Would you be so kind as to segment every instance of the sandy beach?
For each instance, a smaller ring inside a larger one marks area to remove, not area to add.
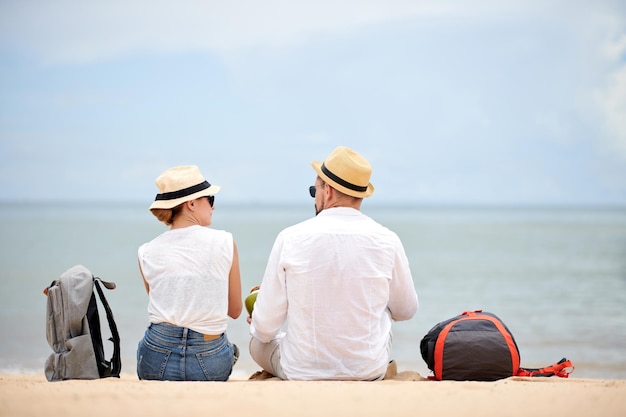
[[[394,379],[375,382],[303,382],[272,379],[257,381],[234,379],[225,383],[213,382],[161,382],[139,381],[134,374],[128,373],[119,378],[85,381],[48,382],[42,374],[12,375],[0,374],[0,416],[14,417],[21,416],[122,416],[145,415],[153,417],[179,415],[268,416],[405,416],[416,415],[439,416],[509,416],[548,415],[553,417],[599,415],[605,417],[626,415],[626,380],[616,380],[541,378],[510,378],[494,382],[427,381],[418,372],[402,371]]]

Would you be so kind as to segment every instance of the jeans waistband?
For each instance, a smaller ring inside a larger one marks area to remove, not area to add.
[[[205,341],[215,340],[223,336],[225,334],[213,335],[208,335],[194,331],[194,330],[184,327],[177,326],[167,323],[151,323],[150,328],[159,333],[169,336],[181,338],[194,339],[202,339]]]

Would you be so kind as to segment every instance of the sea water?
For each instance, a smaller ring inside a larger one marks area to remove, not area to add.
[[[361,211],[398,233],[406,250],[420,302],[418,313],[410,321],[393,323],[393,356],[400,370],[413,370],[425,375],[431,374],[420,354],[419,342],[432,326],[464,311],[481,309],[498,315],[513,333],[520,350],[522,367],[542,367],[566,357],[577,367],[571,377],[590,378],[626,378],[626,208],[477,208],[455,207],[377,206],[366,200]],[[145,203],[66,203],[24,202],[19,203],[0,203],[0,215],[3,222],[0,247],[0,373],[42,372],[46,357],[52,352],[45,338],[45,297],[42,290],[72,265],[81,264],[103,279],[116,282],[117,289],[106,292],[118,326],[122,342],[122,372],[135,372],[136,346],[147,326],[147,296],[137,268],[137,247],[167,229],[148,212]],[[260,283],[275,236],[283,228],[313,216],[313,206],[221,205],[217,204],[212,227],[232,232],[238,245],[244,297],[252,286]],[[235,376],[246,377],[259,369],[248,354],[249,334],[244,312],[238,320],[228,319],[228,338],[240,347],[241,355],[234,371]],[[111,343],[104,341],[107,355],[111,354]],[[103,315],[104,334],[109,335]]]

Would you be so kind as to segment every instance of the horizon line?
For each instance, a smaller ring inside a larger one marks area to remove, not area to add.
[[[548,202],[544,203],[534,202],[463,202],[409,201],[389,200],[384,202],[364,200],[362,207],[434,209],[514,209],[622,209],[626,210],[626,203],[610,202]],[[146,209],[153,200],[146,201],[126,199],[74,199],[22,198],[10,199],[0,198],[0,205],[23,205],[35,203],[39,204],[45,203],[57,206],[63,206],[75,204],[81,206],[90,206],[101,204],[108,206],[133,205],[141,205],[146,204]],[[288,200],[268,202],[262,202],[250,200],[244,200],[220,201],[220,206],[231,207],[253,206],[268,207],[294,207],[298,206],[309,207],[313,201],[308,205],[296,200]]]

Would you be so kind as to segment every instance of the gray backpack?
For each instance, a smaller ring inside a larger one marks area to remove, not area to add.
[[[91,272],[80,264],[69,269],[43,291],[47,296],[47,320],[46,335],[48,343],[54,352],[47,359],[45,365],[45,374],[48,381],[57,381],[71,379],[94,379],[108,377],[119,377],[121,369],[120,348],[120,338],[112,312],[99,284],[110,290],[115,289],[115,284],[93,276]],[[97,301],[93,290],[94,286],[105,310],[113,344],[113,355],[110,361],[105,360]]]

